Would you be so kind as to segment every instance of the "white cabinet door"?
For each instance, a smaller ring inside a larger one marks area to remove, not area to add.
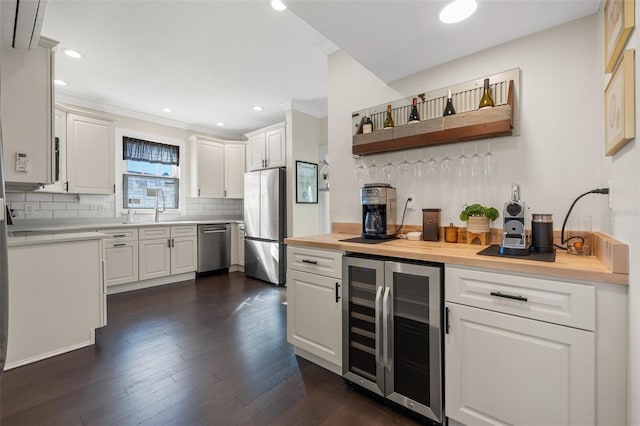
[[[105,243],[104,247],[105,269],[105,286],[116,285],[133,282],[138,280],[138,241],[124,241],[122,242],[115,242]]]
[[[139,241],[139,279],[142,280],[167,276],[171,273],[171,258],[170,239],[156,239],[154,240],[143,240]]]
[[[58,138],[58,152],[53,154],[53,179],[54,183],[46,185],[42,188],[38,190],[43,192],[66,193],[66,184],[67,180],[66,165],[66,112],[59,109],[55,109],[54,114],[54,138]],[[56,168],[56,156],[58,163],[58,177],[55,176]]]
[[[245,151],[246,149],[244,144],[225,144],[224,149],[225,194],[225,198],[243,198],[244,194]]]
[[[0,95],[5,180],[9,182],[36,184],[52,183],[53,150],[53,74],[54,54],[52,49],[58,43],[41,36],[38,46],[31,50],[15,50],[7,43],[2,43],[0,67],[1,86]],[[27,155],[28,164],[25,169],[17,170],[16,157],[19,152]]]
[[[265,160],[265,148],[266,146],[265,133],[260,133],[249,137],[248,143],[248,169],[252,171],[262,169],[266,167]]]
[[[114,126],[112,122],[104,120],[72,114],[67,114],[67,165],[68,191],[74,193],[97,194],[112,194],[115,190],[115,165],[115,145]]]
[[[342,332],[341,289],[342,281],[339,279],[312,274],[289,269],[287,273],[287,334],[288,342],[319,357],[338,365],[342,365]]]
[[[197,236],[191,236],[187,237],[179,237],[171,239],[171,273],[172,275],[196,271],[197,267]]]
[[[285,146],[285,128],[281,128],[265,132],[265,137],[266,141],[265,156],[267,161],[266,166],[270,168],[275,167],[286,167]]]
[[[224,198],[224,144],[198,140],[197,143],[198,181],[198,196],[202,197],[217,198]]]
[[[468,426],[481,425],[595,425],[595,417],[595,346],[594,332],[581,330],[447,302],[449,331],[445,336],[445,396],[447,416]]]

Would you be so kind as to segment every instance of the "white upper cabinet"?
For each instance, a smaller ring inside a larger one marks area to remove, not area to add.
[[[230,142],[199,136],[194,136],[189,139],[188,147],[191,182],[191,196],[207,198],[243,198],[243,180],[245,168],[245,144],[241,142]]]
[[[285,151],[286,147],[285,130],[284,123],[283,123],[247,134],[248,140],[248,154],[247,162],[249,170],[258,170],[267,168],[282,167],[286,167],[286,158]]]
[[[41,184],[53,183],[53,145],[54,141],[53,132],[53,74],[54,54],[53,49],[58,43],[41,36],[38,46],[32,50],[16,50],[4,43],[0,49],[0,115],[2,123],[3,147],[5,166],[4,170],[6,182],[34,188]]]
[[[114,123],[107,120],[67,113],[67,167],[68,191],[72,193],[89,194],[111,194],[115,192],[115,146]]]

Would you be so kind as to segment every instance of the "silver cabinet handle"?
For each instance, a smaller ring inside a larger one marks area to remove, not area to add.
[[[512,295],[504,293],[497,291],[494,291],[490,292],[490,295],[498,297],[521,301],[523,302],[527,302],[528,298],[518,295]]]
[[[384,362],[383,363],[389,372],[391,372],[391,367],[389,363],[389,358],[391,350],[391,340],[389,334],[390,331],[389,320],[390,311],[389,304],[390,287],[386,287],[385,290],[382,303],[383,307],[383,330],[385,343],[383,353]]]
[[[381,364],[381,359],[383,358],[382,347],[383,349],[382,330],[383,325],[382,322],[382,303],[381,305],[383,287],[377,287],[375,302],[375,321],[376,351],[375,355],[376,365],[384,368],[384,364]]]
[[[220,230],[206,230],[202,231],[204,235],[205,234],[221,233],[225,233],[228,232],[224,229]]]

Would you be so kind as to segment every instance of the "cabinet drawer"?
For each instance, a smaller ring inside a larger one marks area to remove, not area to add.
[[[197,233],[197,225],[183,225],[179,226],[172,226],[170,230],[171,237],[190,236],[195,236]]]
[[[287,247],[287,263],[289,269],[318,274],[336,278],[342,278],[342,252],[311,249],[293,246]]]
[[[446,266],[445,272],[445,296],[447,301],[559,324],[589,330],[595,330],[595,287],[587,284],[584,285],[538,278],[534,278]]]
[[[119,229],[99,230],[98,232],[110,235],[110,237],[104,239],[105,244],[106,243],[118,241],[138,241],[138,228],[126,228],[124,229]]]
[[[170,237],[170,227],[144,227],[139,229],[139,240],[144,240],[166,238]]]

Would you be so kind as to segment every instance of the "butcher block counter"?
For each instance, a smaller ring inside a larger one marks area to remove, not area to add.
[[[312,236],[288,238],[284,242],[289,245],[392,257],[443,263],[448,264],[487,268],[511,272],[542,275],[580,280],[584,280],[615,284],[628,284],[628,274],[614,273],[610,272],[596,256],[582,256],[570,255],[560,250],[556,252],[556,262],[533,261],[526,258],[521,259],[480,255],[476,254],[487,246],[456,243],[417,241],[411,241],[404,239],[397,239],[375,244],[369,244],[341,241],[345,239],[356,238],[360,235],[333,233]]]

